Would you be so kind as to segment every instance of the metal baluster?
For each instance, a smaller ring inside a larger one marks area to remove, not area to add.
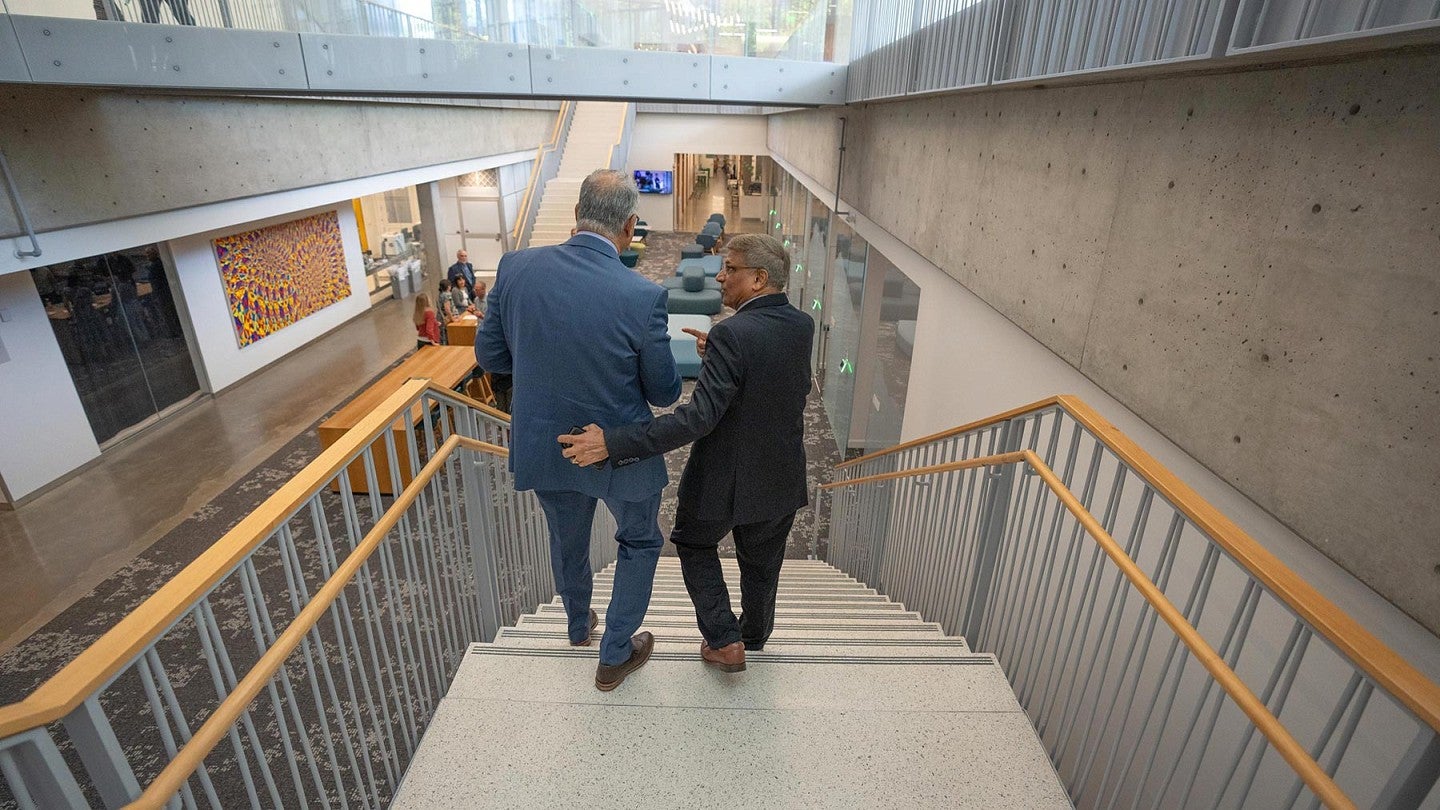
[[[1086,597],[1093,587],[1098,595],[1104,578],[1109,568],[1104,562],[1104,554],[1100,549],[1099,543],[1089,543],[1095,548],[1090,563],[1090,572],[1086,576],[1086,587],[1080,593],[1080,600],[1084,604],[1078,619],[1084,626],[1074,644],[1080,652],[1075,662],[1078,667],[1092,646],[1089,642],[1096,601]],[[1070,703],[1077,699],[1083,699],[1094,673],[1094,663],[1099,655],[1098,650],[1090,659],[1090,668],[1082,682],[1072,679],[1070,689],[1066,690],[1066,701],[1060,712],[1060,733],[1056,737],[1056,745],[1050,750],[1051,760],[1059,761],[1064,752],[1063,745],[1069,741],[1074,721],[1083,707],[1076,702],[1076,715],[1070,715]],[[1115,478],[1110,485],[1110,496],[1104,508],[1103,528],[1107,530],[1112,526],[1125,472],[1125,467],[1116,467]],[[1116,582],[1110,590],[1110,599],[1104,610],[1104,621],[1109,621],[1119,589],[1120,579],[1116,573]],[[1096,628],[1096,639],[1105,630],[1103,625]],[[1077,683],[1081,686],[1078,696],[1076,692]],[[1063,672],[1073,672],[1067,665]]]
[[[91,781],[106,807],[122,807],[140,795],[140,786],[128,760],[125,751],[100,703],[101,689],[84,700],[81,705],[64,717],[62,721],[74,749],[80,758]]]
[[[1253,620],[1261,593],[1254,580],[1249,580],[1238,612],[1227,633],[1219,653],[1232,669],[1244,647],[1250,625]],[[1194,733],[1215,686],[1214,678],[1203,678],[1201,691],[1185,733],[1181,737],[1182,745],[1156,797],[1156,807],[1162,807],[1164,797],[1178,772],[1184,753],[1191,741],[1197,739]],[[1206,728],[1197,747],[1196,772],[1200,768],[1225,697],[1222,691],[1206,724]],[[1233,640],[1233,649],[1226,650]],[[1144,777],[1148,777],[1148,766]]]
[[[1364,679],[1358,670],[1350,678],[1326,724],[1317,736],[1315,744],[1309,749],[1309,755],[1318,762],[1320,758],[1349,709],[1356,694]],[[1280,806],[1292,807],[1298,798],[1303,787],[1303,781],[1297,779],[1297,784]],[[1258,770],[1258,760],[1256,768],[1252,770],[1239,794],[1242,799],[1247,795]],[[1333,775],[1336,769],[1332,766],[1325,769],[1327,773]],[[1359,711],[1354,716],[1358,722]],[[1334,764],[1338,766],[1338,759]]]
[[[407,630],[414,633],[406,636],[414,643],[414,659],[420,666],[420,685],[427,709],[435,705],[445,686],[441,679],[442,662],[431,636],[424,628],[432,621],[427,609],[428,588],[415,567],[411,545],[413,535],[411,509],[405,509],[388,537],[379,546],[382,563],[389,562],[395,575],[396,594],[403,599],[407,594],[410,607]],[[396,489],[395,498],[400,496],[401,470],[393,431],[385,431],[384,438],[392,482]],[[413,436],[407,411],[403,421],[406,427],[406,437]],[[419,470],[414,468],[411,475],[419,475]],[[398,551],[399,565],[395,560]],[[387,542],[392,536],[395,542]]]
[[[1128,599],[1133,589],[1116,568],[1112,590],[1101,626],[1103,632],[1097,632],[1096,640],[1108,634],[1102,663],[1099,669],[1100,679],[1097,683],[1097,699],[1090,702],[1089,718],[1084,724],[1071,726],[1071,735],[1078,728],[1082,728],[1078,750],[1081,754],[1082,767],[1087,757],[1086,752],[1094,750],[1087,747],[1094,724],[1105,682],[1110,667]],[[1144,531],[1153,502],[1154,490],[1147,485],[1143,489],[1125,549],[1126,556],[1133,560],[1138,557],[1138,550],[1144,538]],[[1098,648],[1085,678],[1080,694],[1085,695],[1100,658]],[[1117,484],[1112,501],[1118,509],[1121,486]],[[1083,782],[1076,781],[1073,794],[1078,796],[1083,788]],[[1076,779],[1083,779],[1084,767],[1076,773]],[[1078,720],[1083,708],[1078,706],[1074,719]],[[1140,625],[1138,614],[1135,635],[1139,635]],[[1062,736],[1068,744],[1069,737],[1062,730]],[[1102,628],[1109,628],[1106,634]]]
[[[1369,680],[1365,680],[1362,684],[1355,700],[1355,705],[1334,749],[1326,760],[1322,767],[1327,774],[1334,775],[1338,769],[1339,765],[1349,747],[1369,700],[1373,693],[1374,686]],[[1310,808],[1319,808],[1320,800],[1318,796],[1312,796]]]
[[[1277,716],[1302,661],[1311,636],[1310,632],[1302,622],[1297,621],[1292,624],[1292,629],[1281,654],[1277,659],[1267,682],[1260,696],[1261,701]],[[1240,746],[1228,768],[1223,771],[1227,776],[1224,784],[1216,793],[1212,808],[1217,810],[1258,730],[1253,724],[1247,723]],[[1247,769],[1246,788],[1240,792],[1242,796],[1246,794],[1260,766],[1265,747],[1263,738],[1251,767]],[[1188,803],[1190,794],[1188,785],[1185,798]],[[1277,688],[1280,694],[1276,700]]]
[[[1053,616],[1048,597],[1052,590],[1052,581],[1055,588],[1060,587],[1060,579],[1054,576],[1057,569],[1054,563],[1059,551],[1064,516],[1068,513],[1057,497],[1053,503],[1048,521],[1046,548],[1041,565],[1042,574],[1028,613],[1027,626],[1024,634],[1028,641],[1024,648],[1029,654],[1027,669],[1034,673],[1034,677],[1028,677],[1023,685],[1016,690],[1022,705],[1030,705],[1040,674],[1047,671],[1041,663],[1047,648],[1053,621],[1046,623],[1043,618]],[[1067,553],[1067,565],[1073,554]]]
[[[170,732],[170,721],[175,724],[181,746],[188,744],[192,734],[184,713],[174,693],[159,657],[153,647],[146,651],[138,663],[137,669],[150,702],[169,759],[173,760],[178,753],[175,736]],[[221,807],[215,788],[203,761],[196,774],[200,782],[202,791],[211,807]],[[197,807],[188,780],[180,791],[186,807]]]
[[[378,595],[374,582],[375,572],[368,558],[362,563],[357,575],[358,589],[362,619],[374,667],[384,667],[377,674],[377,688],[381,695],[397,701],[396,714],[405,744],[405,759],[412,755],[418,742],[418,734],[414,726],[408,695],[408,679],[397,676],[395,669],[399,660],[390,654],[389,643],[384,630]],[[353,550],[360,536],[358,505],[351,496],[345,499],[346,505],[345,515],[348,545]],[[343,496],[350,493],[349,475],[343,475],[339,478]],[[393,728],[388,703],[382,700],[388,726]],[[389,677],[390,686],[387,690],[379,676],[381,672]]]
[[[344,806],[349,806],[334,743],[335,735],[331,730],[319,679],[314,673],[321,672],[336,716],[347,751],[347,760],[352,773],[359,777],[359,769],[344,717],[342,705],[336,692],[324,643],[316,627],[311,627],[301,641],[302,656],[310,673],[311,691],[335,787],[336,799]],[[309,588],[304,579],[297,548],[288,524],[282,524],[279,533],[278,547],[290,597],[292,609],[297,615],[310,600]],[[359,720],[357,706],[357,724],[367,770],[370,766],[370,759],[364,737],[363,725]],[[322,571],[326,567],[322,553]],[[315,666],[317,657],[321,666]]]
[[[217,619],[210,601],[208,597],[199,601],[199,608],[207,631],[212,639],[213,653],[220,666],[224,681],[226,692],[222,699],[235,689],[239,681],[235,671]],[[241,714],[240,722],[253,749],[266,788],[275,807],[283,807],[276,782],[254,723],[252,711],[248,706]]]
[[[1170,670],[1175,661],[1181,642],[1179,636],[1173,636],[1159,676],[1154,680],[1155,688],[1142,720],[1136,744],[1131,746],[1124,765],[1119,772],[1113,797],[1109,803],[1104,802],[1106,784],[1108,784],[1120,743],[1118,736],[1113,744],[1108,765],[1097,794],[1096,805],[1115,806],[1126,783],[1125,778],[1142,746],[1145,735],[1165,687]],[[1208,545],[1202,560],[1199,576],[1194,579],[1182,613],[1193,626],[1198,626],[1213,579],[1219,554],[1218,546]],[[1180,684],[1178,672],[1165,710],[1167,718]],[[1142,668],[1137,668],[1129,693],[1136,694]],[[1128,724],[1129,713],[1136,701],[1129,701],[1121,728]],[[1147,652],[1156,624],[1153,618],[1147,634]],[[1164,733],[1163,722],[1157,732],[1156,747]],[[1144,789],[1142,783],[1136,786],[1137,793]]]
[[[369,708],[371,726],[389,784],[397,784],[396,770],[400,757],[387,702],[375,700],[361,659],[362,653],[358,635],[354,629],[353,611],[347,592],[343,588],[329,610],[336,629],[337,649],[341,657],[341,666],[350,700],[356,706],[357,726],[363,729],[365,724],[360,707]],[[321,572],[327,579],[334,574],[339,562],[318,497],[311,500],[312,523],[317,536],[321,539]],[[360,736],[363,755],[370,783],[377,784],[363,732]],[[377,690],[384,692],[383,679],[378,668],[378,656],[371,655],[371,664]],[[357,698],[354,673],[358,669],[363,701]],[[346,640],[355,650],[355,661],[353,665]],[[362,587],[356,579],[351,581],[359,592]],[[383,725],[380,716],[383,712]]]
[[[0,749],[0,772],[11,787],[16,803],[27,809],[42,807],[46,810],[78,810],[89,807],[80,787],[49,734],[44,729],[32,729],[15,736],[7,747]]]
[[[213,687],[219,702],[223,702],[228,693],[209,635],[209,631],[198,607],[190,612],[211,677]],[[253,775],[237,728],[233,723],[227,731],[236,761],[239,766],[244,787],[251,807],[259,807],[259,797]],[[273,797],[275,805],[279,805],[278,797]]]
[[[263,656],[274,643],[273,627],[263,603],[263,596],[258,596],[252,585],[255,574],[253,555],[242,562],[238,574],[250,627],[258,656]],[[308,806],[308,800],[285,715],[275,676],[265,685],[277,723],[285,759],[301,806]],[[323,784],[309,747],[309,738],[298,710],[287,669],[283,666],[276,672],[282,682],[291,717],[298,731],[319,799],[328,807]]]
[[[1106,709],[1099,714],[1100,724],[1096,730],[1101,739],[1118,707],[1122,694],[1133,696],[1148,657],[1159,615],[1142,599],[1135,620],[1135,629],[1125,650],[1121,671],[1115,679],[1116,688]],[[1179,551],[1179,539],[1184,523],[1180,515],[1174,513],[1154,572],[1150,577],[1162,593],[1167,589]],[[1120,723],[1117,727],[1105,774],[1107,778],[1118,754],[1118,746],[1123,736],[1135,701],[1126,700]],[[1085,752],[1081,762],[1080,774],[1091,773],[1100,744],[1098,738],[1094,746],[1087,746],[1089,730],[1078,747]],[[1131,670],[1131,662],[1135,663],[1134,675],[1128,688],[1123,685]],[[1077,784],[1076,798],[1083,794],[1085,781]],[[1104,796],[1104,783],[1103,779],[1096,793],[1097,799]],[[1094,727],[1096,716],[1093,711],[1087,729]],[[1104,686],[1103,681],[1098,692],[1103,698]],[[1107,652],[1107,663],[1102,672],[1109,669],[1109,660]]]
[[[1080,643],[1077,639],[1082,622],[1088,622],[1085,609],[1094,607],[1089,594],[1097,585],[1103,552],[1097,544],[1090,541],[1078,521],[1072,521],[1069,544],[1075,549],[1073,569],[1067,569],[1064,574],[1066,589],[1061,605],[1069,606],[1085,548],[1090,550],[1089,561],[1076,604],[1067,635],[1063,618],[1057,623],[1060,629],[1056,637],[1057,653],[1064,651],[1058,667],[1051,667],[1041,692],[1044,697],[1035,712],[1037,730],[1042,738],[1050,726],[1051,709],[1059,709],[1063,718],[1065,709],[1058,703],[1065,686],[1058,680],[1070,672],[1072,655],[1079,651]],[[1082,506],[1088,511],[1096,491],[1102,457],[1097,446],[1092,446],[1087,473],[1082,485],[1080,499]]]
[[[1005,531],[1000,558],[997,562],[997,570],[1004,573],[1002,582],[986,611],[998,617],[991,632],[994,652],[1006,662],[1007,673],[1013,685],[1021,675],[1018,664],[1021,651],[1010,652],[1018,642],[1013,632],[1021,620],[1018,604],[1023,598],[1023,592],[1034,566],[1027,564],[1031,554],[1029,538],[1034,536],[1033,528],[1038,523],[1028,506],[1038,480],[1021,472],[1013,477],[1013,488],[1019,490],[1019,499],[1005,516]],[[1041,507],[1042,499],[1036,494],[1036,509]]]
[[[415,667],[407,658],[407,652],[415,656],[415,645],[409,634],[409,626],[402,621],[403,604],[396,592],[396,581],[386,548],[386,543],[381,541],[376,551],[381,586],[386,595],[391,638],[394,644],[394,658],[389,660],[398,670],[398,676],[392,671],[392,679],[396,679],[403,698],[403,709],[410,733],[415,737],[417,744],[422,731],[416,712],[416,697],[426,684],[413,678]],[[374,456],[371,450],[372,446],[367,448],[362,455],[367,484],[371,493],[380,492]],[[381,614],[377,593],[372,593],[378,599],[375,604],[377,620]],[[379,496],[372,494],[371,499],[372,504],[378,504]],[[375,522],[379,521],[380,513],[375,511]],[[416,687],[412,690],[412,681],[416,681]]]

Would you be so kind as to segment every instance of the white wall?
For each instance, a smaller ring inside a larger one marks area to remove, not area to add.
[[[0,481],[11,499],[17,500],[99,456],[99,449],[30,273],[0,274]]]
[[[1335,604],[1433,680],[1440,680],[1440,640],[1174,444],[1055,354],[926,259],[857,211],[852,228],[922,289],[902,431],[902,441],[921,437],[1058,394],[1076,394]],[[827,202],[834,193],[772,153],[778,164]],[[842,198],[842,210],[856,210]]]
[[[626,171],[643,170],[673,170],[676,154],[734,154],[769,155],[767,143],[768,126],[766,116],[671,114],[644,114],[636,114]],[[669,231],[674,229],[674,195],[641,195],[637,211],[654,231]],[[687,190],[676,187],[676,193],[683,193]]]
[[[261,220],[173,240],[168,243],[179,285],[193,329],[194,348],[213,392],[219,391],[304,345],[367,310],[370,304],[367,292],[357,226],[352,203],[347,200],[333,205],[292,212]],[[333,211],[338,215],[352,292],[351,296],[280,330],[244,348],[239,348],[211,239],[298,219],[326,211]]]

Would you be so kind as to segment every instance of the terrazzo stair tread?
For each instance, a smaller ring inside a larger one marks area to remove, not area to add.
[[[880,595],[857,595],[840,592],[830,594],[796,593],[788,593],[782,590],[777,593],[777,604],[789,604],[793,605],[810,604],[825,606],[844,604],[862,605],[897,604]],[[683,589],[663,590],[655,588],[652,592],[651,602],[666,603],[680,600],[689,605],[690,599],[688,592]],[[611,594],[611,588],[602,589],[596,588],[593,592],[592,601],[599,600],[609,601]],[[740,591],[739,586],[729,588],[733,600],[739,598]],[[555,597],[550,604],[561,604],[560,597]]]
[[[838,709],[917,712],[969,711],[1008,712],[1021,710],[1008,681],[992,656],[972,653],[914,664],[886,656],[856,656],[850,661],[810,665],[807,655],[765,652],[767,665],[734,677],[704,666],[693,653],[654,653],[642,671],[650,677],[626,679],[625,688],[606,695],[592,688],[598,648],[522,649],[486,644],[471,644],[459,666],[446,697],[541,702],[567,702],[618,705],[746,709]]]
[[[875,610],[906,612],[900,603],[867,601],[834,601],[818,602],[806,599],[780,599],[776,601],[777,615],[829,615],[834,612],[858,612]],[[693,601],[687,596],[652,596],[649,607],[653,610],[662,611],[678,609],[693,610]],[[590,606],[598,611],[609,606],[610,600],[608,594],[595,593]],[[730,590],[731,604],[737,608],[741,603],[741,592],[736,588]],[[563,610],[562,602],[552,601],[544,606]]]
[[[780,582],[784,584],[830,584],[835,585],[846,584],[864,587],[869,587],[858,581],[838,573],[804,573],[787,571],[780,574]],[[657,571],[654,576],[656,580],[673,581],[682,581],[683,574],[676,568],[672,571],[664,570]],[[727,576],[739,576],[739,568],[722,568],[722,572]],[[594,578],[607,580],[614,578],[612,573],[597,573]]]
[[[807,596],[824,597],[843,594],[854,594],[860,596],[884,596],[873,589],[851,584],[791,584],[781,583],[777,592],[784,594],[790,594],[796,596]],[[667,580],[663,582],[656,582],[653,587],[655,592],[687,593],[682,581]],[[602,588],[607,591],[612,587],[612,580],[595,579],[594,590],[598,593]],[[738,587],[739,581],[738,576],[726,581]]]
[[[860,651],[867,655],[950,655],[970,652],[968,645],[961,637],[927,637],[882,639],[851,637],[836,633],[826,634],[820,631],[790,631],[782,635],[776,634],[768,640],[766,648],[770,652],[785,651],[816,655],[821,654],[850,655]],[[503,627],[494,640],[496,646],[551,648],[568,646],[568,635],[565,627],[557,625],[542,627]],[[655,633],[657,645],[694,651],[702,638],[697,628],[668,629]]]
[[[397,810],[429,810],[433,808],[582,806],[598,808],[683,807],[740,803],[731,790],[706,803],[698,786],[745,784],[745,798],[768,807],[895,806],[926,808],[1067,808],[1070,801],[1023,714],[950,712],[931,714],[859,713],[830,709],[778,711],[706,710],[583,703],[522,703],[447,697],[439,706],[391,806]],[[857,724],[864,724],[864,742],[836,743],[854,738]],[[574,686],[600,695],[586,680]],[[611,695],[623,695],[633,684],[629,680]]]
[[[827,609],[810,606],[786,609],[776,607],[776,619],[864,619],[876,621],[905,622],[921,621],[919,614],[901,609],[901,605],[894,605],[895,610],[844,608]],[[646,617],[694,616],[693,605],[669,605],[651,606]],[[535,612],[540,615],[563,614],[565,610],[559,606],[547,604],[539,606]],[[592,608],[601,613],[608,603],[592,603]]]
[[[785,630],[832,630],[861,635],[898,633],[944,635],[939,623],[908,620],[903,621],[859,619],[805,618],[777,617],[774,626],[776,631]],[[642,625],[646,628],[685,628],[694,626],[695,618],[692,610],[688,615],[647,616]],[[547,612],[535,614],[524,614],[516,622],[517,626],[559,625],[563,626],[568,622],[563,612]],[[599,631],[604,632],[605,618],[602,612],[599,616]]]

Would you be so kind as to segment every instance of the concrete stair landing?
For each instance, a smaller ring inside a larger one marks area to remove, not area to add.
[[[703,665],[698,657],[699,636],[675,559],[662,559],[645,627],[657,636],[651,660],[610,694],[593,689],[597,648],[570,648],[558,600],[499,632],[494,644],[473,644],[427,731],[393,804],[398,808],[452,808],[484,806],[699,807],[745,806],[1070,807],[1070,802],[1008,683],[991,656],[972,653],[963,642],[821,562],[787,561],[783,570],[776,630],[763,652],[747,654],[747,672],[726,675]],[[596,575],[595,606],[603,621],[611,580],[608,571]],[[738,603],[738,571],[730,560],[725,573]]]

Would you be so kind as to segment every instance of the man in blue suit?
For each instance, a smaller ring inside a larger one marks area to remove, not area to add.
[[[618,558],[596,677],[596,688],[608,692],[647,660],[654,643],[650,632],[636,633],[647,610],[662,539],[657,520],[661,491],[669,480],[661,456],[625,467],[581,467],[564,458],[554,436],[595,420],[618,425],[650,422],[650,405],[669,406],[679,397],[681,385],[669,346],[667,304],[668,292],[625,267],[618,258],[633,236],[638,195],[633,182],[622,172],[600,169],[583,180],[576,210],[576,233],[564,244],[511,252],[502,258],[476,342],[476,358],[483,369],[514,375],[510,466],[517,490],[534,490],[547,518],[556,588],[566,608],[571,645],[587,645],[597,618],[590,608],[593,577],[589,559],[590,530],[597,499],[604,500],[617,522]]]

